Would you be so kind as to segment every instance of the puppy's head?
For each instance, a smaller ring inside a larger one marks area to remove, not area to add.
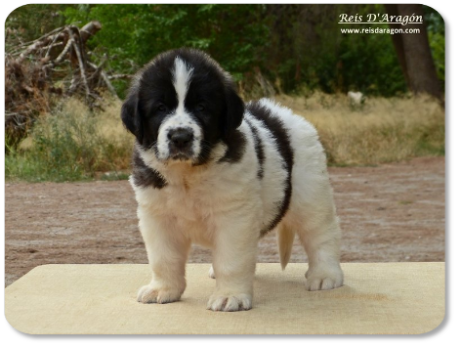
[[[135,78],[128,96],[122,107],[121,118],[127,129],[135,135],[138,143],[144,151],[153,151],[157,159],[162,162],[179,161],[187,161],[195,165],[205,163],[214,145],[237,129],[242,121],[244,110],[244,103],[237,94],[231,77],[213,60],[203,52],[189,49],[178,49],[161,54],[140,71]]]

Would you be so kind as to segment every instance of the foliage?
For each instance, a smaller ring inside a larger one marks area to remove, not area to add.
[[[292,92],[307,89],[311,91],[317,89],[329,93],[342,93],[351,90],[359,90],[368,95],[394,96],[407,92],[405,81],[392,44],[390,35],[346,35],[341,33],[338,23],[339,14],[344,13],[352,14],[385,13],[384,6],[372,4],[309,5],[289,4],[268,5],[256,4],[199,4],[195,5],[179,4],[80,4],[76,5],[28,5],[20,7],[8,16],[6,26],[19,31],[30,40],[64,23],[82,25],[91,20],[99,20],[104,28],[91,40],[92,58],[97,63],[106,60],[105,67],[111,72],[132,74],[159,53],[169,49],[185,46],[206,50],[239,81],[249,84],[258,83],[254,76],[258,70],[275,85],[278,92]],[[432,8],[424,6],[425,16],[432,52],[440,81],[444,82],[444,23],[441,16]],[[113,81],[121,97],[127,87],[125,81]]]
[[[186,46],[206,50],[226,69],[232,72],[237,80],[241,78],[244,72],[249,71],[251,67],[262,63],[264,57],[262,52],[269,33],[268,28],[262,19],[264,10],[262,5],[147,5],[94,5],[76,9],[71,7],[64,11],[69,23],[91,20],[96,17],[102,24],[104,29],[92,41],[93,48],[104,51],[117,59],[111,59],[112,68],[120,72],[132,73],[150,60],[156,55],[166,50]]]
[[[437,72],[438,77],[442,84],[445,88],[445,29],[444,20],[438,12],[432,8],[424,5],[425,15],[425,20],[427,27],[428,34],[430,46]]]
[[[32,5],[25,5],[17,8],[6,18],[5,26],[11,30],[9,31],[18,31],[21,37],[21,41],[26,42],[32,41],[53,30],[64,25],[65,25],[65,17],[60,13],[73,5],[55,4],[34,4]]]
[[[283,22],[293,23],[287,26],[282,24],[284,31],[289,31],[288,35],[283,32],[281,36],[291,38],[282,44],[285,46],[290,45],[290,50],[286,53],[291,55],[292,59],[280,59],[284,91],[288,92],[305,88],[312,90],[318,89],[328,93],[345,93],[351,90],[359,90],[368,95],[376,95],[391,96],[406,91],[405,81],[400,67],[389,35],[364,35],[342,34],[340,30],[344,26],[337,23],[340,13],[355,14],[380,13],[384,12],[383,6],[379,5],[310,5],[298,7],[294,14],[289,12],[289,8],[280,8],[274,17],[283,18]]]
[[[132,146],[132,139],[124,130],[119,121],[118,116],[119,102],[114,102],[110,105],[106,106],[106,110],[96,115],[79,101],[75,99],[68,99],[51,113],[46,115],[39,119],[30,136],[30,146],[24,149],[14,150],[5,158],[5,175],[7,179],[21,179],[29,181],[63,181],[86,180],[100,176],[101,172],[116,171],[102,176],[107,179],[120,178],[120,172],[127,169],[129,165]]]

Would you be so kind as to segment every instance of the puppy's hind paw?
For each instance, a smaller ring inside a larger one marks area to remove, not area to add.
[[[306,286],[307,290],[311,291],[322,290],[327,290],[337,288],[343,286],[343,273],[339,266],[337,269],[325,270],[309,270],[306,274]]]

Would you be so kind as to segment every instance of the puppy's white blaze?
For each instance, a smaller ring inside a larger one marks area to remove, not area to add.
[[[202,129],[185,109],[185,99],[187,95],[191,77],[193,73],[193,68],[188,67],[184,61],[178,57],[176,57],[172,71],[173,79],[172,83],[176,91],[178,102],[178,106],[163,122],[159,129],[158,142],[158,152],[159,158],[164,160],[169,157],[169,141],[167,135],[170,130],[183,127],[192,129],[194,137],[192,148],[192,153],[193,157],[197,157],[201,150],[201,139],[203,138]]]
[[[186,111],[184,107],[186,95],[188,90],[190,80],[193,70],[193,68],[188,69],[184,61],[178,57],[176,57],[173,70],[173,84],[175,88],[177,94],[178,100],[178,104],[177,113]]]

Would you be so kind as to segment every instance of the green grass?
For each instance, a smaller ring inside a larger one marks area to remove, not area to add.
[[[11,151],[5,160],[5,177],[10,180],[24,180],[32,182],[49,181],[59,182],[66,181],[81,181],[99,178],[103,180],[113,180],[126,178],[126,174],[118,174],[119,171],[128,170],[132,148],[132,138],[123,128],[118,116],[119,104],[107,106],[106,112],[92,113],[85,106],[76,100],[69,100],[49,114],[45,115],[38,120],[29,139],[30,146],[24,146],[15,151]],[[111,174],[103,174],[107,172]]]

